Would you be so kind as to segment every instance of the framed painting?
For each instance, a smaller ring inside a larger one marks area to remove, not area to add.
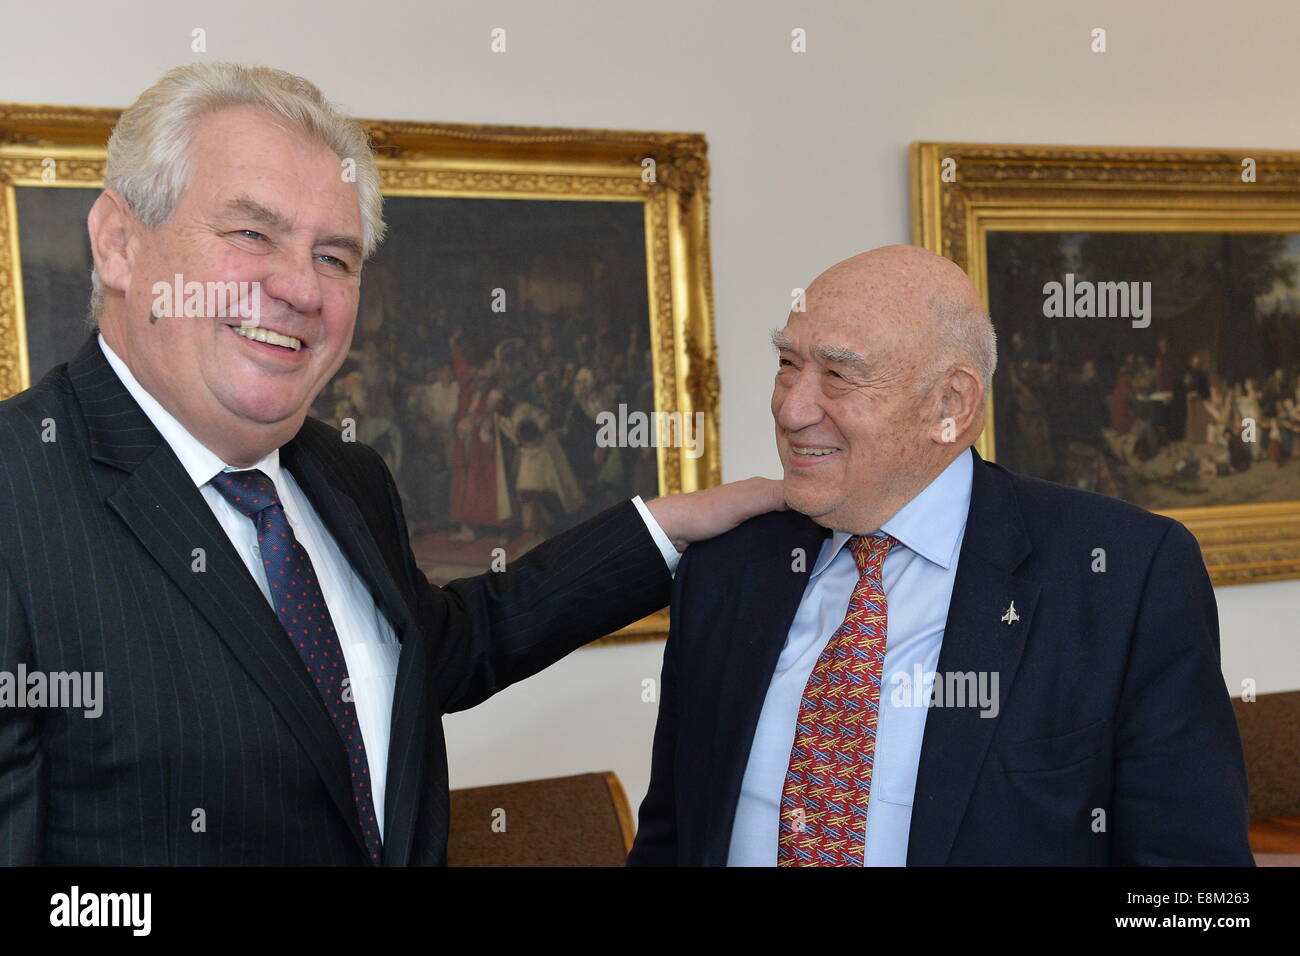
[[[1196,535],[1215,585],[1300,577],[1300,154],[1255,150],[1174,150],[914,143],[911,150],[913,241],[949,257],[967,270],[985,298],[999,339],[999,355],[985,429],[976,449],[1010,469],[1124,499],[1180,520]]]
[[[693,134],[366,121],[383,179],[388,237],[363,272],[357,323],[349,357],[313,405],[312,414],[348,430],[383,454],[402,492],[414,553],[435,584],[501,567],[533,546],[619,500],[694,490],[719,483],[718,388],[708,241],[708,165],[705,139]],[[15,393],[70,357],[85,339],[91,261],[84,220],[102,185],[104,147],[118,111],[0,103],[0,398]],[[667,635],[666,610],[605,640],[646,640]]]

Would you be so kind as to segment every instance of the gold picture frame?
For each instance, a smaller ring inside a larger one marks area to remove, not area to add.
[[[1273,233],[1300,234],[1300,153],[1257,150],[1117,148],[917,142],[910,149],[913,242],[950,258],[967,271],[989,304],[988,240],[993,232]],[[1164,509],[1160,511],[1185,524],[1197,538],[1215,586],[1300,577],[1300,500]],[[989,460],[996,457],[997,437],[991,396],[987,423],[976,449]]]
[[[584,200],[638,203],[644,208],[647,291],[656,412],[703,415],[704,439],[697,457],[669,444],[656,448],[660,494],[687,492],[720,484],[719,387],[713,314],[708,212],[709,170],[705,137],[689,133],[449,124],[362,119],[370,135],[386,196]],[[102,184],[105,145],[120,112],[114,109],[0,103],[0,400],[30,386],[22,272],[16,187],[98,187]],[[654,639],[667,636],[669,614],[662,610],[598,643]]]

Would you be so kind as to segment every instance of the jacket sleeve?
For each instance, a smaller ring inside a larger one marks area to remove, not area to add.
[[[680,711],[677,661],[681,627],[684,589],[689,576],[691,548],[684,552],[676,572],[672,592],[672,612],[669,635],[665,648],[659,690],[659,708],[652,750],[650,784],[639,810],[638,830],[627,862],[629,866],[678,866],[675,765]]]
[[[430,583],[418,566],[411,550],[400,498],[387,467],[381,463],[409,580],[417,596],[417,619],[429,643],[431,668],[443,713],[469,709],[511,684],[535,674],[577,648],[636,621],[668,604],[672,577],[663,556],[632,501],[627,500],[511,559],[505,569],[453,581],[441,588]]]
[[[1196,539],[1183,525],[1173,522],[1158,547],[1148,575],[1129,652],[1130,659],[1116,719],[1116,769],[1113,808],[1113,864],[1133,866],[1254,866],[1247,836],[1247,784],[1239,733],[1222,674],[1216,600]]]
[[[9,706],[0,699],[0,866],[39,865],[42,861],[45,806],[45,795],[37,710]],[[33,667],[30,630],[15,587],[6,567],[0,562],[0,672],[15,680],[20,666]],[[24,693],[26,688],[12,685],[13,693]]]

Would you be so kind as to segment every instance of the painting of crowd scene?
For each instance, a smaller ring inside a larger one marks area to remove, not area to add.
[[[605,447],[596,441],[600,413],[654,408],[643,207],[639,203],[391,197],[384,203],[389,233],[376,258],[365,266],[356,332],[349,357],[313,407],[313,415],[335,424],[353,419],[357,437],[383,454],[399,486],[417,561],[435,584],[483,571],[619,501],[660,492],[655,447]]]
[[[999,337],[999,362],[993,385],[996,459],[1009,469],[1128,500],[1151,510],[1298,500],[1300,490],[1300,234],[994,232],[989,235],[987,251],[990,312]],[[1069,275],[1072,283],[1135,282],[1139,300],[1143,282],[1150,282],[1149,316],[1045,316],[1046,285]]]

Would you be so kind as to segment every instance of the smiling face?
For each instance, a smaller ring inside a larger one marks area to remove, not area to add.
[[[232,465],[250,465],[297,433],[313,400],[343,362],[351,343],[359,296],[362,225],[356,186],[342,177],[340,159],[325,145],[286,131],[261,110],[237,106],[211,114],[200,122],[191,146],[192,177],[168,221],[151,230],[139,223],[115,194],[101,196],[89,218],[97,270],[110,291],[100,322],[105,339],[146,389],[200,441]],[[152,319],[158,282],[172,288],[178,274],[182,283],[243,283],[259,291],[257,329],[277,333],[270,345],[236,331],[254,323],[228,307],[226,316],[186,317],[177,302],[173,314]]]
[[[803,315],[792,313],[781,335],[777,372],[772,401],[778,451],[784,468],[785,497],[790,506],[830,528],[866,534],[876,530],[870,517],[902,482],[910,471],[925,430],[924,407],[911,384],[911,368],[891,349],[874,347],[857,324],[832,314],[817,316],[812,309]],[[876,527],[889,517],[887,513],[874,522]],[[863,362],[848,356],[849,351],[863,357]]]
[[[865,535],[874,531],[920,491],[973,442],[980,429],[977,412],[984,393],[973,370],[959,360],[936,375],[936,327],[928,305],[934,292],[950,286],[966,297],[974,292],[964,274],[953,276],[951,262],[913,247],[889,247],[847,260],[823,274],[807,291],[805,312],[791,312],[785,327],[773,335],[779,358],[771,404],[788,505],[827,527]]]

